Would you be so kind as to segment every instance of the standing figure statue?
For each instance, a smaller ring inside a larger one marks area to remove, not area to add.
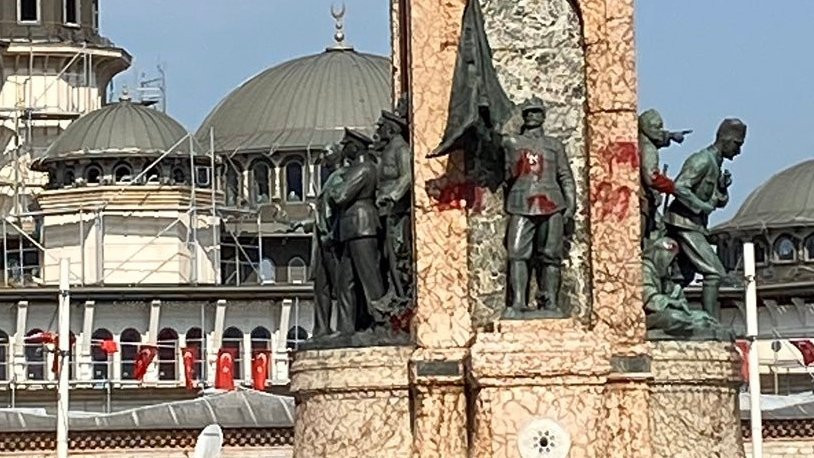
[[[545,109],[542,101],[535,97],[522,105],[523,124],[518,135],[507,136],[504,140],[506,159],[506,178],[508,186],[506,208],[509,218],[507,233],[507,247],[509,262],[508,276],[511,301],[504,316],[512,318],[532,310],[528,303],[531,270],[535,270],[538,290],[536,309],[556,315],[563,315],[563,311],[557,304],[564,250],[565,227],[574,216],[576,208],[575,182],[563,144],[557,139],[546,135],[543,128]]]
[[[640,199],[641,221],[641,238],[645,240],[663,235],[664,231],[663,223],[658,212],[662,202],[662,194],[673,194],[675,183],[665,175],[661,168],[658,149],[669,147],[672,142],[682,144],[686,135],[691,134],[691,129],[678,132],[671,132],[664,129],[664,122],[659,112],[652,108],[644,112],[639,116],[638,123],[639,132],[638,145],[641,157],[640,165],[641,181]]]
[[[343,182],[342,156],[339,145],[331,145],[322,154],[321,163],[323,167],[323,172],[328,174],[316,198],[312,248],[312,274],[314,283],[315,303],[313,338],[318,338],[331,334],[330,321],[333,300],[338,298],[337,280],[339,245],[337,234],[337,211],[329,200],[329,194]]]
[[[381,259],[378,240],[379,216],[375,203],[377,184],[377,167],[368,149],[373,140],[359,132],[346,128],[342,143],[343,155],[350,163],[344,171],[341,182],[329,191],[329,198],[339,210],[338,238],[341,244],[338,278],[338,298],[337,331],[343,335],[350,335],[357,331],[368,329],[382,320],[374,308],[385,292],[380,269]]]
[[[385,235],[384,248],[390,287],[388,293],[400,298],[405,298],[411,275],[409,267],[411,250],[410,237],[411,230],[410,219],[412,176],[411,172],[412,162],[409,146],[404,138],[404,131],[407,126],[406,120],[393,113],[383,111],[377,125],[374,148],[378,155],[378,185],[376,203],[383,221]]]
[[[643,296],[648,336],[651,340],[668,339],[710,339],[719,340],[731,338],[731,334],[723,329],[718,322],[705,311],[691,309],[680,285],[673,282],[670,273],[670,268],[679,251],[678,243],[669,238],[663,237],[654,240],[646,246],[643,252]]]
[[[669,236],[677,241],[681,249],[677,260],[685,285],[689,284],[699,272],[703,277],[702,303],[704,311],[717,320],[720,320],[720,308],[717,300],[720,285],[725,272],[724,268],[709,239],[708,224],[709,215],[717,208],[722,208],[728,203],[729,197],[728,189],[732,183],[731,173],[721,169],[724,159],[732,160],[739,155],[746,136],[746,125],[738,119],[725,119],[718,129],[715,142],[710,146],[690,156],[685,162],[680,173],[675,181],[674,197],[665,216],[665,223]]]

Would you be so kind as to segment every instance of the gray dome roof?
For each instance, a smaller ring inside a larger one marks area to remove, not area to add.
[[[311,148],[319,149],[341,139],[344,127],[356,128],[370,133],[382,110],[391,107],[391,61],[384,57],[356,52],[350,48],[336,47],[319,54],[299,58],[268,69],[244,83],[221,101],[203,123],[197,134],[200,142],[208,145],[210,128],[214,127],[215,149],[220,152],[270,150],[291,150]]]
[[[70,124],[66,129],[34,163],[39,164],[80,157],[157,156],[167,151],[188,133],[183,126],[168,115],[140,104],[124,100],[89,113]],[[184,144],[175,149],[179,154],[188,153],[188,146]]]
[[[751,230],[767,228],[779,228],[795,226],[814,226],[814,160],[810,160],[791,167],[778,173],[752,192],[732,219],[714,228],[715,232],[734,230]]]

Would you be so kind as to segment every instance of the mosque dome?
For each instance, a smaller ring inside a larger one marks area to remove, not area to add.
[[[120,101],[88,113],[69,125],[41,156],[35,159],[34,166],[41,168],[49,163],[70,159],[83,158],[104,158],[133,156],[144,157],[158,156],[169,150],[187,135],[185,128],[175,120],[164,113],[123,97]],[[179,145],[176,149],[178,154],[189,154],[186,145]]]
[[[760,230],[804,226],[814,226],[814,160],[809,160],[784,170],[773,176],[750,194],[732,219],[714,228],[715,232]]]
[[[215,151],[222,152],[290,151],[322,148],[341,139],[345,126],[371,133],[381,110],[391,108],[391,63],[388,58],[358,52],[340,42],[324,52],[291,60],[266,70],[241,85],[221,101],[203,123],[197,134],[201,144],[208,144],[210,129],[214,129]]]

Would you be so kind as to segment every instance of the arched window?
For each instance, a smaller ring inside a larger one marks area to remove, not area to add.
[[[109,330],[101,328],[93,332],[91,338],[91,358],[93,363],[92,368],[92,380],[108,380],[110,373],[109,367],[111,359],[108,353],[103,346],[105,342],[113,342],[113,335]]]
[[[146,183],[153,184],[157,184],[161,182],[160,174],[158,166],[154,166],[145,172],[143,176]]]
[[[8,357],[10,353],[9,350],[9,335],[0,329],[0,381],[8,380],[9,370],[9,362]]]
[[[127,163],[123,163],[116,166],[114,170],[114,178],[116,183],[127,183],[131,181],[133,177],[132,173],[132,169]]]
[[[804,245],[805,261],[814,261],[814,234],[810,234],[804,241]]]
[[[262,284],[272,284],[276,283],[276,267],[272,259],[264,256],[260,263],[259,270],[260,275]]]
[[[233,376],[235,380],[240,379],[241,377],[241,369],[243,346],[243,334],[241,330],[235,327],[230,327],[224,330],[221,347],[224,348],[232,348],[236,349],[236,354],[234,359]]]
[[[237,169],[235,164],[228,160],[225,165],[226,169],[225,180],[225,199],[226,205],[234,207],[238,205],[241,193],[240,185],[241,179],[241,174],[239,169]]]
[[[157,354],[158,358],[159,371],[158,380],[177,380],[177,375],[178,335],[176,331],[170,328],[164,328],[158,334],[157,342],[158,350]]]
[[[270,349],[271,343],[271,334],[268,329],[262,326],[257,326],[251,333],[251,347],[253,350],[258,349]]]
[[[122,331],[120,338],[121,354],[121,379],[126,380],[134,380],[134,374],[135,362],[137,358],[141,341],[141,334],[136,330],[132,328],[129,328]]]
[[[99,184],[101,181],[102,173],[101,168],[95,165],[91,165],[85,168],[85,179],[88,184]]]
[[[174,185],[184,185],[188,184],[187,174],[185,170],[180,167],[175,167],[172,172],[172,179]]]
[[[756,265],[765,265],[767,261],[768,257],[768,244],[764,239],[760,238],[753,239],[755,255],[755,261]]]
[[[304,181],[303,174],[303,167],[301,163],[297,161],[291,161],[286,166],[286,200],[293,202],[298,202],[303,200],[303,185]]]
[[[270,180],[269,176],[270,168],[265,162],[259,161],[252,166],[252,172],[254,181],[253,192],[254,202],[257,204],[262,204],[270,202]]]
[[[194,365],[195,379],[200,381],[203,377],[203,359],[202,357],[205,353],[205,342],[201,328],[197,327],[193,327],[188,330],[186,334],[186,344],[187,348],[194,348],[193,355],[194,353]]]
[[[45,380],[45,367],[46,363],[45,352],[45,346],[41,343],[33,343],[26,342],[24,345],[24,354],[26,362],[26,376],[28,380]],[[41,329],[31,329],[26,335],[27,338],[43,332]]]
[[[784,234],[778,237],[775,241],[773,249],[774,262],[794,262],[797,258],[797,241],[792,236]]]
[[[63,186],[68,187],[73,186],[76,180],[75,173],[73,169],[74,168],[66,168],[64,172],[63,179]]]
[[[299,326],[294,326],[288,330],[286,337],[286,344],[287,348],[292,349],[297,349],[299,344],[304,341],[308,339],[308,332],[303,328]]]
[[[305,282],[307,278],[307,267],[305,262],[302,258],[298,257],[294,257],[289,261],[288,268],[288,279],[289,283],[298,284],[306,283]]]

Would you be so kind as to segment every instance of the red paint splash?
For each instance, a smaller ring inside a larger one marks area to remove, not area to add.
[[[640,164],[638,146],[636,143],[627,141],[618,141],[610,144],[599,151],[599,155],[608,168],[611,177],[614,173],[614,169],[616,165],[628,165],[631,169],[638,170]]]
[[[601,221],[613,217],[620,222],[624,220],[628,215],[630,202],[633,191],[629,187],[623,186],[616,188],[609,182],[606,181],[599,184],[596,188],[592,196],[591,200],[595,207],[598,207],[596,215]]]
[[[541,214],[550,214],[557,210],[557,204],[550,199],[547,195],[541,194],[537,194],[539,195],[534,195],[527,198],[527,203],[529,208],[538,210]]]
[[[526,149],[518,150],[520,156],[515,164],[514,171],[514,176],[517,177],[531,175],[541,175],[543,171],[543,161],[533,151]]]
[[[674,194],[675,188],[675,182],[663,174],[659,172],[655,172],[652,177],[652,187],[658,191],[663,193],[670,194]]]

